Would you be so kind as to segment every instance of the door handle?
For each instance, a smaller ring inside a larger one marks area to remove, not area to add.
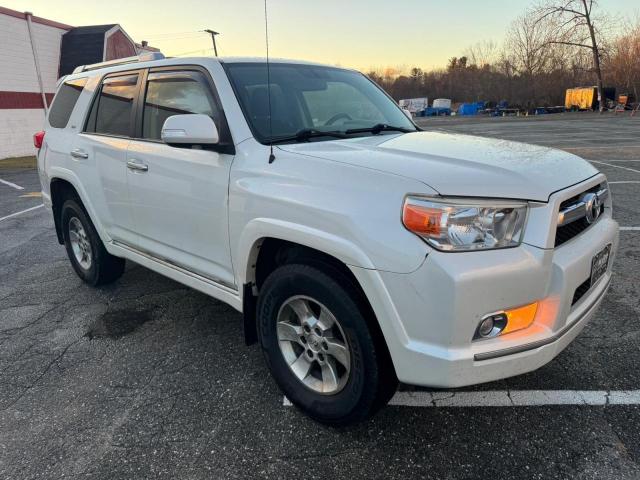
[[[85,152],[79,149],[75,149],[70,152],[70,153],[73,158],[80,159],[86,159],[89,157],[88,153]]]
[[[148,165],[139,162],[135,160],[132,160],[127,162],[127,168],[131,170],[144,172],[148,171]]]

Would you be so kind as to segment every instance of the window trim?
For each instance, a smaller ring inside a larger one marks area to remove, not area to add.
[[[136,110],[135,129],[134,136],[130,139],[141,142],[147,142],[167,145],[161,140],[145,138],[142,137],[144,110],[144,106],[148,85],[148,75],[153,73],[170,72],[174,71],[181,72],[187,72],[192,71],[201,73],[205,79],[206,85],[212,94],[214,106],[219,111],[220,123],[218,127],[220,138],[220,143],[215,145],[208,146],[208,149],[220,153],[232,155],[236,153],[235,146],[222,103],[213,79],[209,71],[205,68],[199,65],[170,65],[172,66],[152,67],[144,70],[142,82],[139,88]],[[182,148],[173,146],[166,145],[171,148]]]
[[[102,75],[98,81],[98,85],[94,93],[88,109],[86,110],[83,122],[82,134],[114,138],[132,139],[135,132],[135,123],[141,87],[141,79],[145,70],[143,69],[136,69],[132,70],[120,71]],[[137,83],[135,89],[130,121],[129,135],[118,135],[91,131],[87,131],[88,124],[91,113],[95,105],[99,101],[105,80],[116,77],[133,75],[138,74]]]

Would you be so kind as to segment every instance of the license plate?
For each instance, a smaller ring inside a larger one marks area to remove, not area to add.
[[[608,244],[604,249],[599,252],[592,258],[591,273],[591,286],[595,285],[598,280],[606,273],[608,265],[611,249],[611,244]]]

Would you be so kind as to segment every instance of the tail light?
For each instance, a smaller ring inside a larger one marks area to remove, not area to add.
[[[39,150],[42,146],[45,134],[45,131],[39,131],[33,135],[33,140],[35,148]]]

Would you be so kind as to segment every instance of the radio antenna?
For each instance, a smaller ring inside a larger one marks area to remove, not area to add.
[[[267,93],[268,103],[269,125],[269,133],[270,137],[269,142],[270,146],[269,163],[270,165],[275,159],[273,147],[273,139],[272,116],[271,88],[270,75],[269,47],[268,24],[268,19],[267,0],[264,0],[265,33],[266,49],[266,57],[267,79]]]

